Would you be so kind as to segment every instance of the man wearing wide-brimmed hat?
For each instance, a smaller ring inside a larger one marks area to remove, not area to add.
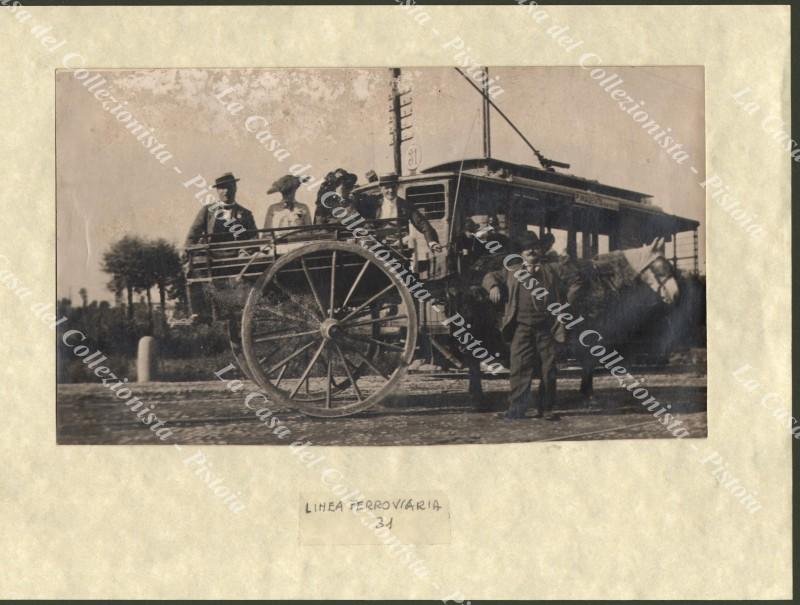
[[[216,191],[218,201],[201,208],[197,214],[187,236],[186,242],[187,246],[198,243],[203,236],[211,236],[212,242],[222,242],[243,239],[252,239],[256,238],[255,230],[257,229],[252,212],[239,204],[236,200],[237,183],[239,179],[229,172],[217,178],[213,186]]]
[[[311,224],[311,214],[307,205],[295,200],[295,194],[300,185],[311,177],[306,176],[300,177],[289,174],[276,180],[267,191],[268,195],[278,193],[282,194],[282,201],[271,204],[268,208],[264,225],[264,229],[305,226]]]
[[[583,284],[578,272],[567,271],[559,261],[542,255],[541,243],[535,234],[527,231],[517,241],[520,253],[506,258],[503,269],[488,273],[482,282],[493,304],[506,302],[500,329],[504,338],[510,341],[510,354],[511,358],[509,408],[503,415],[508,420],[523,419],[529,403],[531,382],[538,372],[544,385],[539,392],[538,411],[533,417],[543,417],[548,420],[558,420],[558,415],[553,413],[556,394],[556,339],[554,335],[555,318],[548,308],[553,303],[565,302],[573,304]]]
[[[402,198],[397,195],[398,187],[398,176],[394,173],[379,176],[379,183],[381,191],[381,196],[373,206],[371,219],[389,219],[396,218],[407,219],[417,230],[423,234],[429,248],[434,252],[438,252],[442,249],[438,241],[438,235],[423,214]]]

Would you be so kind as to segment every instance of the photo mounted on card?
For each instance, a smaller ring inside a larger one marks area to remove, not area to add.
[[[707,434],[706,376],[705,194],[716,186],[705,174],[703,67],[599,67],[588,64],[570,67],[471,67],[179,69],[61,69],[56,71],[57,317],[67,318],[57,329],[57,439],[60,444],[290,444],[295,430],[317,445],[423,445],[571,440],[704,438]]]

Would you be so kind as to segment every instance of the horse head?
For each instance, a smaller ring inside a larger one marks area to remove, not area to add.
[[[641,280],[656,293],[664,303],[670,305],[675,303],[679,294],[679,288],[674,269],[665,256],[665,238],[659,237],[651,243],[638,248],[624,250],[624,254],[628,262]]]

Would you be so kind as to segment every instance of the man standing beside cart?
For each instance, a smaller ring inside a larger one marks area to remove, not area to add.
[[[528,231],[519,239],[520,261],[516,264],[508,263],[504,269],[488,273],[483,281],[483,287],[488,291],[491,302],[495,304],[505,301],[505,308],[500,329],[504,338],[511,341],[510,350],[511,361],[509,407],[502,415],[507,420],[523,419],[529,404],[531,382],[538,372],[543,384],[534,418],[560,419],[553,411],[556,395],[556,355],[557,337],[553,334],[558,325],[547,307],[554,302],[567,302],[573,304],[583,284],[579,272],[557,258],[543,255],[538,237]],[[535,287],[529,289],[530,277],[535,279]]]

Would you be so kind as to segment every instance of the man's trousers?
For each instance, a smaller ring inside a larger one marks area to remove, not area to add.
[[[523,415],[527,409],[531,395],[531,381],[537,374],[541,376],[541,387],[539,391],[538,409],[543,415],[551,412],[555,401],[556,391],[556,344],[551,333],[551,325],[549,320],[535,325],[517,324],[514,331],[510,349],[511,364],[510,379],[509,415]]]

